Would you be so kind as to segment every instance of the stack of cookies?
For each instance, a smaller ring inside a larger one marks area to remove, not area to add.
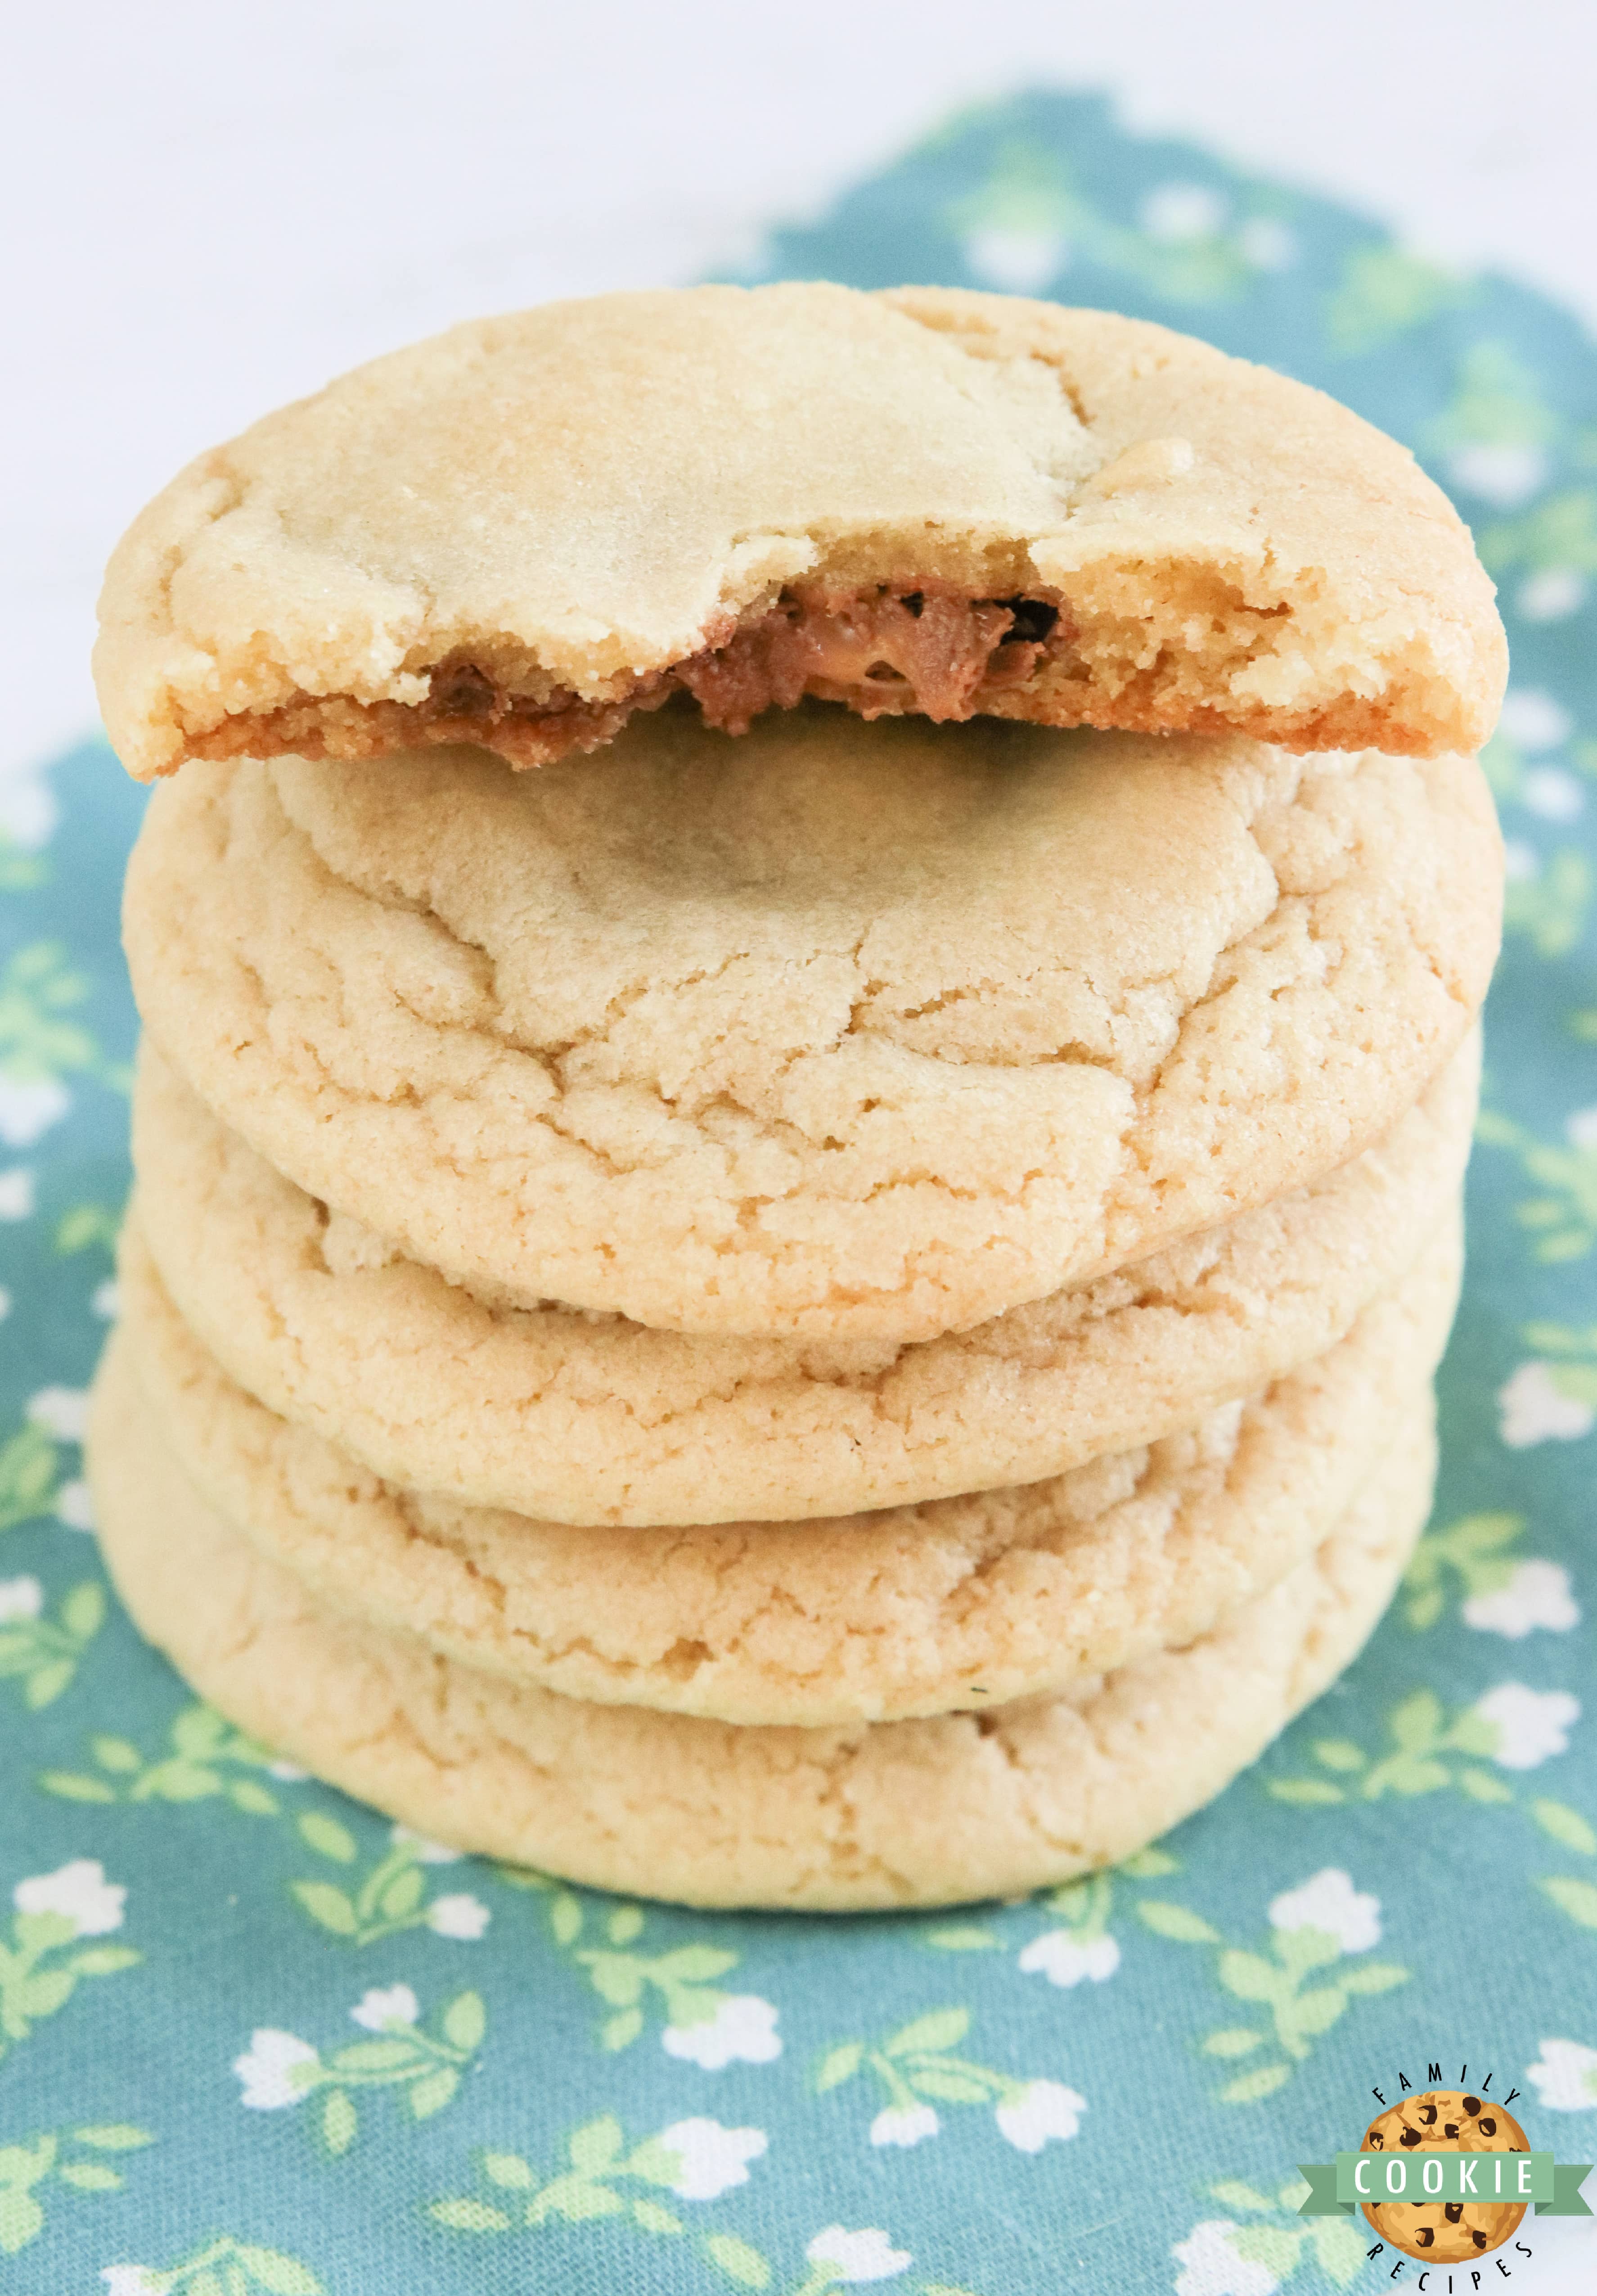
[[[89,1458],[106,1558],[141,1629],[245,1730],[429,1834],[589,1882],[696,1903],[842,1908],[939,1903],[1026,1890],[1122,1857],[1216,1793],[1356,1652],[1391,1594],[1430,1504],[1433,1375],[1456,1298],[1480,1006],[1497,945],[1502,852],[1476,752],[1501,698],[1503,637],[1465,530],[1405,453],[1319,394],[1146,324],[983,295],[786,286],[610,297],[472,325],[357,372],[192,465],[139,519],[111,567],[96,668],[111,735],[133,773],[162,777],[128,874],[126,940],[143,1021],[119,1324],[97,1385]]]

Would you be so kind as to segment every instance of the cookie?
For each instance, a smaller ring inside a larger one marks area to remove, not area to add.
[[[1325,1351],[1405,1268],[1462,1177],[1476,1098],[1479,1039],[1473,1034],[1426,1096],[1380,1144],[1328,1180],[1085,1286],[1006,1313],[967,1334],[914,1344],[690,1339],[552,1305],[523,1310],[467,1292],[297,1190],[217,1121],[147,1042],[133,1101],[139,1226],[168,1290],[211,1355],[250,1392],[389,1480],[480,1505],[567,1522],[640,1524],[844,1514],[1052,1476],[1086,1461],[1167,1435]]]
[[[1429,1509],[1435,1448],[1422,1415],[1317,1554],[1205,1639],[1048,1699],[974,1715],[822,1729],[747,1728],[634,1707],[586,1703],[461,1666],[412,1638],[335,1617],[208,1506],[176,1464],[118,1337],[97,1380],[87,1456],[105,1559],[137,1626],[226,1717],[284,1755],[431,1837],[596,1886],[698,1905],[839,1911],[953,1903],[1028,1890],[1122,1858],[1215,1795],[1354,1656],[1388,1598]]]
[[[1502,847],[1484,777],[1466,761],[1291,755],[1255,744],[901,718],[872,726],[815,703],[729,740],[673,711],[638,719],[602,755],[518,776],[479,750],[432,750],[363,765],[235,761],[157,791],[129,868],[124,927],[137,999],[156,1044],[214,1111],[300,1187],[450,1275],[678,1332],[912,1340],[969,1327],[1323,1177],[1388,1132],[1461,1043],[1486,988],[1499,931]]]
[[[112,557],[102,600],[95,675],[111,740],[138,778],[172,771],[182,759],[296,754],[350,759],[429,741],[479,741],[525,766],[605,742],[632,715],[680,693],[727,728],[810,692],[873,715],[916,709],[946,719],[987,711],[1058,725],[1247,734],[1292,746],[1473,752],[1489,734],[1507,674],[1504,638],[1465,526],[1406,451],[1317,391],[1159,327],[1101,312],[924,288],[871,296],[823,283],[611,295],[475,323],[366,365],[192,463],[141,516]]]
[[[624,1529],[562,1525],[460,1505],[377,1480],[332,1443],[277,1417],[228,1381],[170,1305],[131,1222],[122,1277],[127,1342],[176,1456],[209,1503],[332,1611],[408,1632],[468,1665],[587,1701],[635,1704],[736,1723],[816,1725],[994,1708],[1189,1642],[1281,1578],[1317,1546],[1414,1414],[1444,1343],[1462,1261],[1456,1208],[1413,1273],[1324,1357],[1182,1433],[1039,1483],[833,1520]]]
[[[1372,2120],[1359,2149],[1367,2152],[1415,2151],[1525,2153],[1530,2149],[1524,2131],[1513,2116],[1488,2099],[1464,2091],[1429,2091],[1412,2095]],[[1380,2237],[1425,2262],[1449,2263],[1471,2259],[1500,2247],[1517,2229],[1526,2211],[1526,2204],[1485,2200],[1433,2203],[1389,2202],[1364,2205],[1363,2213]]]

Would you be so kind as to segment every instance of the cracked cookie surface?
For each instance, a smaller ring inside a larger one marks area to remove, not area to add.
[[[999,1707],[1191,1641],[1284,1576],[1319,1545],[1400,1435],[1412,1431],[1453,1315],[1462,1257],[1456,1202],[1413,1270],[1322,1358],[1176,1435],[1028,1486],[833,1520],[624,1529],[562,1525],[469,1507],[379,1480],[332,1444],[277,1417],[231,1383],[193,1337],[162,1290],[133,1226],[123,1259],[124,1342],[176,1456],[201,1493],[264,1554],[303,1579],[328,1610],[410,1633],[464,1664],[576,1697],[750,1724],[824,1724]]]
[[[1328,1179],[1078,1288],[1009,1311],[966,1333],[916,1343],[691,1338],[554,1305],[526,1309],[467,1291],[293,1186],[209,1113],[148,1041],[142,1051],[133,1116],[138,1226],[173,1299],[209,1351],[241,1386],[389,1480],[471,1503],[574,1524],[696,1522],[835,1515],[1035,1480],[1172,1432],[1323,1352],[1409,1264],[1457,1189],[1469,1150],[1479,1059],[1477,1032],[1388,1137]]]
[[[1486,990],[1499,931],[1502,848],[1484,779],[1466,760],[1292,755],[1257,744],[897,718],[874,726],[813,704],[729,740],[671,710],[640,719],[600,756],[518,776],[481,751],[438,749],[363,765],[237,762],[184,775],[155,794],[129,869],[124,926],[136,996],[156,1044],[211,1108],[299,1186],[453,1276],[679,1332],[914,1340],[979,1324],[1323,1177],[1386,1134],[1457,1048]]]
[[[1216,1793],[1349,1661],[1373,1626],[1416,1540],[1429,1504],[1435,1448],[1423,1416],[1314,1556],[1210,1636],[1049,1700],[1024,1702],[997,1713],[814,1729],[752,1728],[571,1699],[462,1667],[412,1638],[341,1620],[318,1607],[299,1580],[266,1561],[200,1497],[167,1447],[121,1341],[113,1341],[97,1382],[86,1456],[105,1560],[138,1627],[226,1717],[296,1762],[436,1839],[595,1886],[692,1904],[846,1910],[956,1903],[1028,1890],[1124,1857]]]
[[[112,557],[102,600],[95,677],[114,745],[141,779],[192,759],[292,750],[347,759],[427,740],[480,739],[523,766],[593,747],[677,690],[728,726],[808,691],[879,711],[992,712],[1053,724],[1248,734],[1301,748],[1369,746],[1411,753],[1477,750],[1492,728],[1507,664],[1490,586],[1456,512],[1404,449],[1317,391],[1160,327],[1102,312],[923,287],[867,295],[822,282],[605,296],[473,323],[364,366],[191,463],[140,516]]]

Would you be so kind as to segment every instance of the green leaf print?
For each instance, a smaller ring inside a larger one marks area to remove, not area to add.
[[[356,1843],[348,1828],[324,1812],[312,1810],[299,1815],[296,1821],[297,1830],[307,1845],[323,1856],[340,1863],[353,1863],[357,1856]]]
[[[1200,1916],[1179,1905],[1150,1899],[1138,1906],[1139,1915],[1144,1923],[1157,1933],[1180,1942],[1197,1944],[1220,1943],[1220,1933]]]
[[[88,1750],[96,1768],[92,1772],[52,1771],[41,1774],[38,1783],[47,1792],[73,1801],[187,1803],[220,1796],[248,1815],[277,1816],[279,1802],[259,1782],[259,1774],[268,1770],[274,1759],[267,1750],[235,1730],[210,1708],[192,1704],[179,1714],[169,1728],[168,1753],[148,1759],[131,1741],[102,1734],[91,1738]]]
[[[1445,309],[1467,299],[1472,291],[1468,283],[1421,257],[1381,242],[1354,250],[1345,260],[1338,285],[1329,298],[1325,311],[1326,332],[1332,348],[1347,355],[1363,355],[1385,346],[1398,335],[1419,326]]]
[[[1464,1706],[1448,1715],[1437,1695],[1427,1687],[1414,1692],[1388,1711],[1389,1751],[1373,1758],[1350,1740],[1315,1741],[1311,1749],[1316,1761],[1334,1775],[1329,1778],[1272,1778],[1265,1789],[1274,1799],[1300,1805],[1380,1800],[1389,1795],[1408,1798],[1454,1789],[1477,1800],[1512,1802],[1512,1791],[1500,1776],[1471,1761],[1456,1762],[1454,1756],[1491,1757],[1497,1750],[1497,1726],[1473,1707]],[[1431,1585],[1422,1581],[1421,1594],[1428,1596]]]
[[[122,2265],[112,2268],[130,2283],[139,2275],[138,2285],[151,2296],[329,2296],[323,2283],[306,2264],[282,2251],[224,2235],[210,2239],[171,2266]]]
[[[438,1935],[468,1939],[479,1939],[488,1925],[488,1911],[473,1897],[457,1892],[429,1897],[421,1843],[401,1828],[395,1828],[388,1849],[365,1875],[347,1888],[318,1878],[296,1880],[289,1885],[291,1896],[310,1920],[329,1935],[360,1948],[412,1930],[430,1929]],[[347,1828],[323,1813],[308,1812],[298,1821],[297,1831],[307,1844],[342,1866],[357,1855],[357,1845]]]
[[[1533,1255],[1543,1262],[1561,1262],[1585,1256],[1597,1241],[1597,1147],[1549,1145],[1514,1120],[1491,1110],[1482,1110],[1476,1131],[1482,1143],[1514,1152],[1525,1174],[1541,1191],[1516,1206],[1516,1218],[1531,1233]]]
[[[402,1983],[368,1990],[348,2013],[372,2037],[323,2051],[277,2030],[258,2031],[233,2069],[243,2086],[243,2103],[257,2108],[299,2108],[319,2099],[306,2117],[324,2152],[334,2160],[346,2155],[357,2141],[361,2126],[356,2094],[387,2088],[414,2121],[429,2119],[453,2101],[486,2030],[486,2013],[479,1995],[467,1990],[449,2000],[433,2021],[424,2021],[414,1990]]]
[[[0,830],[0,892],[13,893],[32,890],[50,882],[52,873],[48,858],[45,856],[24,849],[11,832]]]
[[[940,2124],[936,2104],[967,2105],[993,2109],[999,2132],[1020,2151],[1038,2152],[1050,2139],[1073,2137],[1085,2101],[1054,2080],[1020,2079],[954,2052],[970,2028],[971,2013],[962,2006],[930,2011],[874,2042],[851,2038],[829,2046],[819,2060],[810,2084],[816,2095],[831,2093],[865,2073],[882,2102],[868,2130],[872,2145],[908,2148],[938,2134]]]
[[[970,2024],[970,2012],[963,2008],[951,2008],[929,2013],[916,2019],[880,2044],[884,2054],[891,2058],[933,2053],[954,2046],[963,2037]]]
[[[60,1256],[71,1256],[96,1247],[113,1255],[122,1224],[123,1212],[101,1203],[85,1202],[70,1207],[60,1218],[53,1236],[53,1249]]]
[[[244,1816],[283,1823],[308,1848],[342,1869],[358,1855],[356,1837],[342,1822],[323,1809],[288,1810],[262,1776],[282,1775],[296,1784],[309,1783],[206,1705],[192,1704],[178,1713],[168,1729],[168,1751],[152,1759],[129,1740],[98,1733],[87,1742],[94,1769],[39,1773],[41,1789],[63,1800],[86,1803],[186,1804],[219,1798]],[[348,1888],[316,1876],[296,1879],[287,1886],[293,1903],[323,1932],[361,1948],[410,1930],[426,1928],[441,1936],[474,1940],[487,1928],[490,1915],[476,1898],[460,1891],[430,1895],[422,1866],[433,1849],[403,1828],[393,1827],[389,1846],[364,1877],[351,1877]]]
[[[1597,1411],[1597,1325],[1574,1327],[1540,1320],[1523,1326],[1522,1338],[1542,1358],[1550,1358],[1546,1368],[1555,1389],[1578,1404]]]
[[[1066,1989],[1085,1983],[1102,1983],[1114,1976],[1120,1964],[1120,1947],[1109,1926],[1117,1890],[1161,1879],[1178,1869],[1178,1861],[1168,1852],[1153,1844],[1112,1868],[1089,1874],[1040,1893],[1032,1902],[1036,1910],[1053,1919],[1028,1940],[1016,1959],[1022,1974],[1044,1976],[1053,1986]],[[968,1950],[1001,1942],[995,1934],[982,1931],[970,1943],[956,1931],[957,1943],[951,1943],[945,1929],[930,1931],[924,1942],[944,1950]],[[1177,1907],[1172,1917],[1181,1923],[1193,1918]],[[1160,1915],[1156,1910],[1151,1925],[1157,1927]]]
[[[1245,2183],[1227,2179],[1208,2187],[1208,2198],[1246,2221],[1227,2223],[1223,2234],[1224,2247],[1245,2266],[1259,2266],[1272,2276],[1273,2288],[1286,2287],[1301,2272],[1310,2276],[1303,2296],[1310,2296],[1316,2268],[1336,2290],[1349,2286],[1365,2269],[1367,2236],[1339,2216],[1306,2222],[1296,2214],[1309,2188],[1299,2178],[1283,2185],[1274,2200]],[[1213,2253],[1213,2235],[1200,2268],[1217,2287],[1229,2274]],[[1176,2244],[1177,2259],[1186,2255],[1185,2243]],[[1211,2227],[1215,2221],[1206,2210],[1205,2223]]]
[[[17,1084],[51,1083],[71,1072],[89,1072],[104,1078],[110,1074],[94,1038],[86,1029],[61,1016],[88,996],[90,984],[85,976],[70,969],[63,944],[39,940],[18,950],[0,970],[0,1074]]]
[[[1578,487],[1545,497],[1519,518],[1486,524],[1477,535],[1478,548],[1487,570],[1498,578],[1518,571],[1537,574],[1597,574],[1597,493]]]
[[[83,1581],[61,1599],[53,1618],[44,1613],[38,1581],[23,1578],[0,1586],[0,1677],[19,1684],[24,1706],[37,1711],[51,1703],[70,1686],[84,1652],[103,1623],[106,1609],[104,1588],[98,1581]]]
[[[769,2288],[773,2276],[771,2267],[761,2252],[734,2235],[711,2234],[702,2243],[704,2253],[734,2285],[755,2290]]]
[[[1597,1931],[1597,1884],[1580,1878],[1554,1876],[1542,1878],[1536,1885],[1569,1919],[1584,1928]]]
[[[0,1530],[8,1529],[53,1512],[60,1489],[60,1456],[57,1446],[44,1428],[30,1420],[0,1447]]]
[[[581,2124],[566,2138],[566,2164],[545,2177],[520,2153],[506,2149],[487,2149],[478,2156],[479,2173],[495,2197],[457,2194],[430,2202],[425,2213],[446,2231],[482,2235],[541,2228],[556,2220],[570,2226],[608,2224],[665,2239],[693,2238],[701,2255],[737,2285],[766,2288],[773,2276],[770,2265],[758,2251],[725,2232],[695,2237],[678,2213],[653,2195],[669,2191],[698,2206],[749,2181],[749,2165],[767,2149],[764,2132],[749,2128],[730,2129],[701,2118],[678,2123],[629,2147],[623,2123],[607,2112]]]
[[[1580,942],[1592,893],[1592,871],[1585,854],[1575,847],[1557,847],[1533,875],[1511,876],[1504,890],[1503,931],[1527,939],[1540,957],[1551,961],[1567,955]]]
[[[1579,1812],[1559,1801],[1547,1798],[1538,1798],[1530,1805],[1530,1815],[1541,1829],[1567,1848],[1586,1856],[1597,1856],[1597,1831]]]
[[[1364,1959],[1370,1931],[1351,1932],[1353,1942],[1303,1916],[1290,1893],[1272,1905],[1268,1940],[1261,1950],[1231,1945],[1208,1923],[1163,1901],[1145,1902],[1137,1910],[1147,1926],[1175,1942],[1216,1948],[1214,1966],[1216,1981],[1232,1997],[1267,2013],[1251,2023],[1216,2027],[1198,2044],[1203,2054],[1224,2061],[1249,2057],[1273,2046],[1279,2054],[1233,2077],[1215,2093],[1220,2103],[1242,2104],[1258,2102],[1285,2084],[1318,2039],[1339,2021],[1355,1997],[1378,1994],[1407,1981],[1410,1972],[1400,1967]],[[1323,1895],[1328,1885],[1347,1899],[1350,1888],[1345,1875],[1326,1874],[1306,1885],[1298,1898]]]
[[[1197,305],[1234,298],[1281,259],[1288,242],[1276,214],[1251,193],[1239,206],[1206,186],[1177,184],[1157,188],[1144,203],[1141,229],[1118,223],[1093,200],[1055,144],[1017,136],[1002,145],[980,186],[950,204],[946,221],[962,241],[967,264],[987,283],[1036,292],[1074,253],[1163,298]]]
[[[108,1977],[136,1965],[143,1957],[135,1948],[82,1942],[99,1938],[121,1927],[126,1889],[108,1882],[98,1860],[77,1859],[50,1874],[28,1877],[15,1884],[8,1941],[0,1943],[0,2057],[29,2038],[36,2025],[63,2009],[83,1979]]]
[[[1544,396],[1539,380],[1507,341],[1487,338],[1473,342],[1462,357],[1447,404],[1426,429],[1427,444],[1434,450],[1448,454],[1472,447],[1546,448],[1560,433],[1560,421]]]
[[[1513,1574],[1515,1558],[1508,1552],[1525,1533],[1525,1518],[1511,1513],[1482,1513],[1464,1518],[1445,1528],[1425,1534],[1403,1574],[1404,1616],[1410,1628],[1421,1632],[1434,1625],[1445,1608],[1448,1575],[1455,1577],[1465,1598],[1489,1594],[1506,1585]],[[1364,1767],[1364,1757],[1358,1747],[1341,1742],[1346,1759],[1334,1762],[1327,1750],[1331,1742],[1320,1742],[1315,1757],[1331,1767],[1356,1771]]]
[[[645,2030],[651,2014],[662,2017],[667,2048],[676,2041],[676,2054],[695,2055],[695,2046],[682,2038],[715,2026],[717,2017],[734,2007],[733,1998],[713,1983],[738,1965],[735,1950],[695,1941],[657,1954],[631,1950],[643,1938],[646,1918],[641,1906],[626,1904],[601,1912],[602,1901],[594,1906],[594,1918],[604,1943],[590,1943],[589,1909],[578,1893],[528,1869],[502,1866],[495,1870],[511,1887],[547,1897],[547,1925],[552,1942],[585,1974],[591,1988],[615,2013],[599,2021],[600,2046],[612,2054],[629,2047]],[[776,2054],[774,2042],[760,2054]]]
[[[35,2133],[25,2139],[0,2144],[0,2253],[16,2254],[45,2228],[52,2184],[77,2193],[108,2194],[124,2188],[123,2172],[93,2155],[97,2152],[137,2151],[155,2141],[153,2132],[131,2123]]]

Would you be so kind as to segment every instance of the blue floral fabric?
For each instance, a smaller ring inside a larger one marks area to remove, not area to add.
[[[500,2291],[804,2293],[875,2283],[925,2296],[1173,2291],[1179,2296],[1273,2296],[1393,2284],[1360,2219],[1299,2219],[1298,2164],[1356,2144],[1377,2088],[1425,2085],[1429,2062],[1514,2103],[1535,2146],[1588,2157],[1597,2133],[1597,1818],[1589,1498],[1597,1441],[1597,973],[1591,919],[1597,774],[1597,356],[1569,316],[1527,289],[1442,271],[1355,213],[1241,175],[1198,149],[1130,138],[1099,101],[1035,94],[959,118],[806,230],[775,233],[747,274],[1011,288],[1152,316],[1321,384],[1413,445],[1472,521],[1510,621],[1515,681],[1488,762],[1511,843],[1510,934],[1492,1002],[1466,1300],[1441,1380],[1445,1461],[1435,1520],[1392,1612],[1355,1669],[1215,1805],[1118,1870],[1026,1902],[941,1916],[839,1920],[708,1916],[638,1906],[440,1852],[276,1762],[197,1702],[120,1616],[97,1563],[78,1456],[86,1384],[115,1302],[111,1249],[127,1184],[125,1087],[135,1024],[117,944],[118,882],[141,800],[98,743],[0,788],[0,2288],[134,2296],[499,2296]],[[1519,2285],[1571,2287],[1591,2227],[1530,2218]]]

